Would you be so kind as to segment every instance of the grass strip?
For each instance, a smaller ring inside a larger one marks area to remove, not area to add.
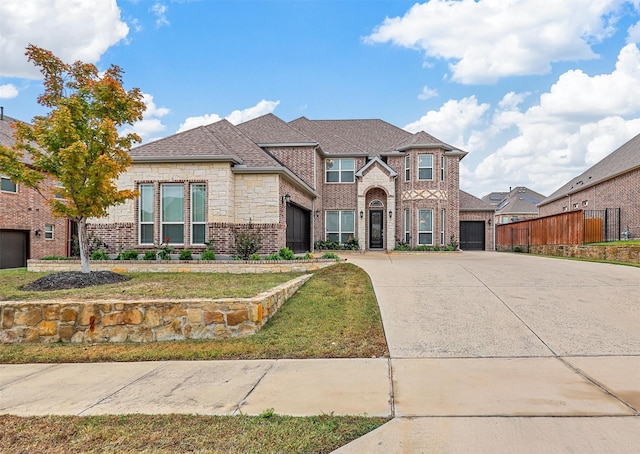
[[[0,415],[0,452],[40,452],[91,453],[151,452],[158,453],[193,452],[222,453],[328,453],[373,430],[385,423],[388,418],[344,417],[326,415],[304,418],[281,416],[267,412],[262,416],[131,415],[82,417],[68,416],[21,417],[6,415]]]
[[[320,270],[287,301],[261,331],[249,337],[218,340],[193,340],[147,343],[51,344],[0,344],[0,363],[11,364],[169,360],[262,359],[303,358],[355,358],[386,357],[388,352],[379,310],[369,275],[353,264],[341,263],[330,267]],[[204,273],[184,274],[174,273],[181,277],[186,277],[195,288],[201,286],[200,280],[207,282],[212,277]],[[230,281],[236,280],[241,276],[232,275]],[[160,280],[155,285],[162,286],[164,281]],[[190,295],[187,291],[184,298]]]

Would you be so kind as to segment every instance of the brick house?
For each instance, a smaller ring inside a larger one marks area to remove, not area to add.
[[[344,244],[357,238],[361,249],[393,249],[399,241],[414,245],[446,245],[452,236],[458,240],[460,215],[459,162],[467,153],[422,132],[413,134],[380,120],[310,120],[303,117],[287,123],[271,113],[235,126],[225,120],[179,133],[132,149],[133,165],[119,178],[118,187],[139,190],[140,198],[112,208],[106,218],[92,219],[89,230],[108,244],[114,253],[119,249],[152,249],[167,237],[175,248],[201,252],[209,239],[214,241],[216,251],[222,254],[233,254],[233,230],[253,228],[261,231],[265,239],[261,253],[273,252],[286,245],[297,252],[311,251],[318,240],[337,241]]]
[[[460,248],[463,250],[493,250],[495,242],[495,223],[493,220],[495,216],[495,209],[491,204],[464,191],[460,190]]]
[[[619,228],[623,231],[617,233],[629,232],[628,237],[633,238],[640,238],[640,133],[608,155],[589,169],[571,180],[557,190],[538,205],[541,217],[559,213],[578,210],[603,210],[611,208],[620,208],[620,219]]]
[[[495,217],[494,221],[496,225],[531,219],[539,217],[539,213],[538,204],[544,200],[545,196],[534,191],[526,187],[519,186],[514,188],[510,188],[509,192],[492,192],[481,199],[493,206],[495,210]]]
[[[28,258],[41,258],[47,256],[68,256],[70,252],[70,222],[66,219],[53,217],[44,197],[36,191],[11,181],[6,175],[0,175],[0,269],[7,268],[25,267]],[[0,146],[12,147],[15,143],[14,130],[11,125],[17,121],[0,113]],[[52,180],[45,180],[43,192],[54,185]]]

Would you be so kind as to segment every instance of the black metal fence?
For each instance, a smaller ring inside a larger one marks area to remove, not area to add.
[[[583,210],[585,224],[584,233],[584,243],[619,241],[621,238],[621,219],[620,208],[609,208],[601,210]]]

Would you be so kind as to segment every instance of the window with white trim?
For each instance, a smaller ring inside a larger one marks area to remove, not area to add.
[[[445,181],[446,173],[445,161],[445,157],[443,154],[441,157],[441,181]]]
[[[410,242],[410,222],[411,218],[409,209],[405,209],[404,212],[404,242],[407,244],[411,243]]]
[[[205,184],[191,184],[191,244],[198,245],[205,244],[206,220],[206,188]]]
[[[53,189],[54,194],[54,198],[59,200],[63,200],[66,198],[62,195],[61,195],[59,191],[64,190],[64,186],[61,182],[57,181],[55,182],[54,183],[54,191]]]
[[[406,155],[405,158],[405,181],[410,181],[411,177],[411,159],[410,155]]]
[[[423,210],[418,210],[418,245],[433,245],[433,209],[425,209]]]
[[[433,180],[433,154],[424,154],[422,155],[418,155],[418,180]]]
[[[325,212],[325,235],[327,240],[332,241],[337,241],[341,244],[346,244],[349,240],[354,238],[355,228],[355,211],[350,211],[331,210]]]
[[[334,158],[334,159],[325,159],[325,181],[328,183],[350,183],[355,181],[355,160],[352,158]]]
[[[0,190],[4,192],[18,193],[17,192],[17,184],[11,180],[8,176],[2,175],[0,178]]]
[[[446,215],[446,210],[442,208],[441,213],[441,228],[440,237],[441,235],[440,241],[441,239],[440,243],[443,247],[445,244],[445,235]]]
[[[140,196],[139,203],[139,244],[154,244],[154,211],[155,203],[154,188],[153,184],[141,184],[138,188]]]
[[[161,220],[161,234],[162,242],[172,244],[184,244],[184,184],[179,184],[170,183],[161,185],[161,203],[160,208]]]
[[[53,240],[54,238],[54,225],[50,224],[46,224],[44,230],[44,238],[48,240]]]

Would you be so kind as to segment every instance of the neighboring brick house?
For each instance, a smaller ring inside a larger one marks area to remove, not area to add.
[[[107,217],[92,220],[89,230],[114,248],[151,249],[167,237],[177,249],[186,248],[198,253],[211,238],[218,253],[233,254],[233,230],[248,228],[249,222],[264,233],[266,241],[261,253],[273,252],[286,245],[298,252],[311,251],[315,241],[325,239],[344,243],[357,238],[362,249],[393,249],[398,241],[416,245],[446,245],[452,237],[459,239],[459,162],[467,153],[422,132],[413,134],[380,120],[310,120],[303,117],[288,123],[269,114],[235,126],[224,120],[177,134],[130,150],[134,163],[119,180],[118,187],[140,190],[140,198],[112,208]]]
[[[460,190],[460,249],[465,250],[493,250],[495,242],[495,222],[493,221],[495,214],[495,209],[491,204],[464,191]]]
[[[14,182],[4,175],[0,175],[0,269],[7,268],[25,267],[28,259],[49,256],[68,256],[70,252],[70,224],[67,219],[53,217],[44,197],[36,191]],[[0,145],[12,148],[15,143],[14,130],[11,125],[17,121],[0,113]],[[45,180],[42,191],[46,192],[53,184],[53,180]]]
[[[640,133],[590,168],[561,187],[539,204],[540,217],[559,213],[577,210],[603,210],[613,208],[620,208],[619,236],[624,237],[623,232],[629,232],[627,236],[631,238],[640,238]]]
[[[494,224],[505,224],[539,217],[539,213],[538,204],[546,197],[526,187],[519,186],[514,188],[510,188],[509,192],[493,192],[481,198],[495,208],[495,215]]]

